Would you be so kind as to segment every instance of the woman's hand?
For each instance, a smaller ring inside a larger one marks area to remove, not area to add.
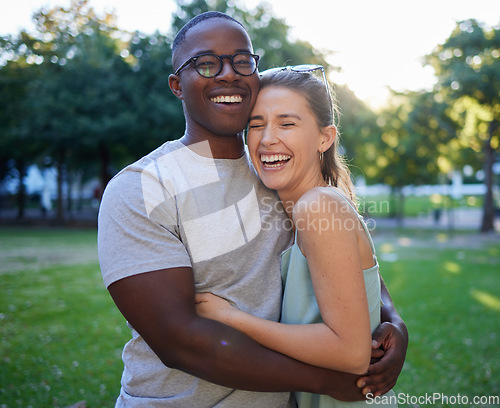
[[[222,323],[229,324],[231,314],[238,310],[232,306],[227,300],[208,292],[198,293],[195,296],[195,302],[196,310],[199,316],[209,319],[218,321]]]

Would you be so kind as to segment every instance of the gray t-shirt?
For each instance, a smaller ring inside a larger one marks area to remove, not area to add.
[[[156,270],[180,267],[192,267],[197,292],[212,292],[234,302],[238,308],[263,318],[277,321],[280,315],[282,288],[279,265],[281,252],[292,243],[288,220],[275,194],[261,183],[247,155],[235,160],[215,159],[200,156],[177,140],[166,143],[145,157],[121,171],[107,186],[100,208],[98,242],[99,258],[105,286],[129,276]],[[210,383],[175,369],[168,368],[162,363],[136,331],[132,329],[132,338],[126,345],[123,352],[124,369],[120,396],[116,407],[267,407],[285,407],[288,400],[289,393],[264,393],[235,390]]]

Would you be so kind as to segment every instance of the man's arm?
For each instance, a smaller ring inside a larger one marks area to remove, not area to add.
[[[375,396],[384,394],[394,387],[404,364],[408,343],[408,333],[407,328],[394,306],[390,295],[384,282],[381,277],[381,290],[382,300],[384,305],[381,311],[381,324],[373,334],[372,347],[372,362],[366,375],[358,379],[357,384],[362,390],[363,394],[371,393]]]
[[[115,282],[108,289],[114,301],[126,319],[143,338],[166,366],[178,369],[214,383],[229,387],[253,391],[303,391],[330,395],[343,400],[359,400],[364,398],[355,384],[357,376],[328,370],[307,365],[265,348],[240,332],[218,322],[202,318],[196,314],[194,296],[194,282],[191,268],[174,268],[134,275]]]

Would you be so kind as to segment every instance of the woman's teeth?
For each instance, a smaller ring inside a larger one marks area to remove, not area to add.
[[[273,155],[261,155],[261,160],[266,167],[278,167],[282,165],[287,161],[291,159],[291,155],[275,154]]]

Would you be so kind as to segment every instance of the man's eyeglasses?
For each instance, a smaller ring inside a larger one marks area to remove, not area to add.
[[[206,78],[211,78],[217,76],[222,71],[224,58],[230,59],[231,65],[234,71],[238,74],[244,76],[249,76],[256,72],[260,56],[246,52],[241,52],[233,55],[217,55],[209,53],[200,54],[191,58],[184,63],[175,71],[174,75],[178,75],[180,71],[191,63],[193,63],[195,70],[202,76]]]
[[[278,72],[285,71],[290,71],[302,73],[313,73],[316,71],[320,71],[322,75],[322,79],[325,85],[328,95],[330,101],[333,102],[327,80],[324,67],[322,65],[308,64],[302,64],[304,65],[291,66],[277,67],[269,69],[259,73],[260,77]]]

